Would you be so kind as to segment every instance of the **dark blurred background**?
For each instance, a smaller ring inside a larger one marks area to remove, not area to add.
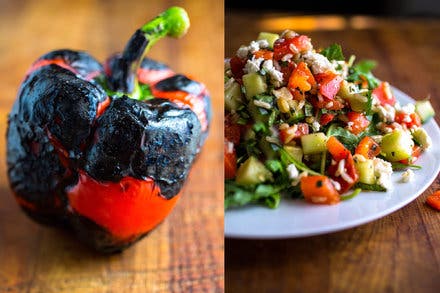
[[[304,14],[354,14],[390,16],[429,16],[436,17],[440,16],[440,0],[385,0],[353,1],[335,0],[331,1],[327,0],[318,0],[292,1],[274,0],[270,1],[266,0],[245,0],[241,1],[233,0],[225,0],[225,5],[227,10],[238,10],[245,9],[249,11],[254,10],[277,11],[292,12]]]

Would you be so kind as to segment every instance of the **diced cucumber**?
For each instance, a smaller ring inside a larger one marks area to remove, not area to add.
[[[422,121],[422,123],[425,123],[436,114],[429,100],[424,100],[422,101],[416,101],[415,106],[415,110],[418,115],[419,115]]]
[[[248,103],[248,104],[247,108],[251,116],[254,120],[256,122],[262,122],[266,124],[268,120],[270,112],[265,109],[262,109],[254,104],[253,99]]]
[[[236,111],[240,105],[242,95],[241,88],[240,84],[234,81],[234,82],[225,89],[224,97],[225,99],[225,106],[226,110],[231,111]]]
[[[251,156],[238,168],[236,178],[235,180],[237,184],[246,186],[247,185],[254,185],[268,181],[273,181],[272,173],[265,167],[263,163],[256,158]]]
[[[258,40],[267,40],[269,44],[269,48],[273,48],[274,43],[278,38],[279,40],[279,36],[278,34],[265,32],[260,32],[258,36]]]
[[[283,146],[284,150],[288,152],[294,159],[300,162],[302,161],[303,153],[303,151],[301,147],[295,146]]]
[[[326,151],[326,147],[327,137],[324,133],[320,132],[316,133],[314,133],[301,136],[301,141],[304,155],[317,154]]]
[[[406,132],[402,130],[394,130],[394,131],[383,136],[382,140],[380,145],[382,153],[389,162],[394,162],[406,159],[411,156],[414,143],[411,136]]]
[[[277,153],[276,151],[279,147],[267,141],[265,137],[264,137],[259,140],[258,145],[260,149],[264,154],[267,160],[268,159],[274,159],[277,157]]]
[[[430,147],[432,144],[432,140],[424,129],[420,127],[413,131],[412,134],[414,141],[422,147],[422,149],[426,149]]]
[[[365,96],[359,93],[352,93],[350,89],[350,83],[349,83],[345,80],[341,82],[341,86],[337,96],[339,96],[345,100],[347,100],[350,105],[351,109],[357,112],[363,112],[367,110],[368,98]]]
[[[359,175],[359,182],[367,184],[374,184],[376,183],[373,160],[367,159],[364,158],[360,159],[355,156],[354,155],[354,159],[355,167]]]
[[[256,95],[265,93],[267,89],[267,84],[264,77],[258,73],[254,72],[254,73],[245,74],[242,78],[245,89],[245,94],[248,99],[250,99]]]
[[[295,111],[290,111],[290,117],[288,121],[289,124],[297,123],[305,118],[304,107]]]

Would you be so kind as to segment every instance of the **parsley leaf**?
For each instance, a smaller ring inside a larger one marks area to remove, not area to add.
[[[274,209],[278,207],[281,197],[280,192],[285,186],[272,185],[268,184],[260,184],[256,186],[248,187],[239,186],[233,181],[227,180],[229,181],[225,181],[225,198],[224,202],[225,206],[225,209],[243,206],[249,204],[261,204],[270,208]]]
[[[365,60],[358,62],[356,65],[352,66],[349,70],[349,76],[347,77],[347,81],[352,82],[361,82],[365,79],[368,83],[368,89],[372,89],[376,88],[379,84],[379,80],[375,77],[374,76],[371,71],[376,67],[376,62],[371,60]]]
[[[328,58],[327,59],[331,61],[334,60],[340,61],[344,61],[345,59],[344,55],[343,55],[341,46],[338,44],[333,44],[328,47],[324,49],[319,53],[323,55]]]

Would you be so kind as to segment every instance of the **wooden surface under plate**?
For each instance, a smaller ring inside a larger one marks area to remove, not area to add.
[[[295,239],[275,240],[248,240],[226,239],[225,244],[226,292],[440,292],[440,212],[433,210],[424,203],[427,195],[440,188],[440,181],[438,177],[433,184],[416,200],[400,210],[379,220],[356,228],[327,235]],[[333,43],[341,44],[346,57],[353,53],[360,59],[375,59],[379,64],[374,74],[415,98],[420,99],[430,95],[437,114],[436,121],[439,122],[440,104],[440,20],[388,20],[360,17],[321,16],[317,17],[289,17],[285,15],[238,13],[226,14],[225,22],[226,46],[226,56],[233,54],[239,46],[255,39],[259,31],[269,31],[280,32],[288,28],[310,35],[315,46],[325,47]]]
[[[222,137],[223,57],[223,36],[224,18],[222,1],[50,1],[11,1],[0,0],[0,79],[1,85],[0,118],[0,292],[197,292],[223,292],[223,200],[222,165],[223,141]],[[106,256],[99,255],[82,246],[71,236],[58,230],[40,226],[27,218],[17,205],[9,189],[6,174],[6,155],[5,144],[6,118],[25,73],[33,61],[43,54],[54,49],[67,48],[87,51],[102,62],[113,53],[122,50],[132,33],[147,21],[170,6],[177,4],[186,8],[191,19],[191,28],[186,36],[179,40],[168,39],[160,41],[152,50],[148,56],[169,64],[175,71],[191,75],[206,84],[212,95],[214,114],[210,136],[185,185],[183,195],[171,215],[147,237],[121,254]]]

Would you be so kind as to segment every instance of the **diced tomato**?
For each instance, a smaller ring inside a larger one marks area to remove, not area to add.
[[[270,60],[273,59],[273,52],[268,50],[259,50],[255,52],[252,54],[256,57],[254,58],[262,58],[266,60]]]
[[[327,125],[329,123],[334,119],[335,115],[333,114],[327,113],[325,113],[321,115],[319,123],[323,126]]]
[[[347,113],[348,123],[347,129],[353,133],[353,134],[357,135],[363,131],[369,126],[370,122],[365,116],[364,114],[357,112],[352,111]]]
[[[280,60],[287,54],[293,54],[302,53],[308,51],[312,49],[311,39],[304,35],[299,35],[292,38],[286,39],[278,39],[274,44],[274,60]]]
[[[316,74],[315,77],[316,80],[320,86],[319,89],[319,93],[324,97],[328,99],[333,100],[340,88],[340,85],[343,79],[341,76],[329,71],[326,71],[328,72]]]
[[[234,79],[241,83],[242,77],[244,74],[244,73],[243,69],[246,63],[246,60],[244,60],[238,57],[239,56],[235,56],[230,59],[230,65],[231,69]]]
[[[314,108],[324,109],[336,111],[343,109],[345,106],[345,104],[341,101],[337,99],[331,100],[325,98],[321,100],[320,100],[316,97],[310,97],[309,100],[311,104],[312,104]]]
[[[408,129],[413,127],[416,126],[418,127],[422,125],[421,120],[418,114],[414,112],[409,114],[402,112],[397,112],[395,116],[395,122],[403,126],[406,126]]]
[[[224,127],[224,134],[226,139],[231,142],[235,144],[239,144],[241,135],[242,126],[239,125],[235,123],[234,124],[230,115],[226,115],[228,116],[225,116]]]
[[[420,146],[416,145],[413,146],[411,157],[407,159],[399,161],[399,162],[407,165],[414,164],[420,156],[422,152],[422,148]]]
[[[235,178],[237,169],[237,163],[235,147],[234,147],[233,143],[225,139],[224,144],[224,173],[225,179],[231,179]]]
[[[389,104],[393,106],[396,102],[396,100],[393,94],[392,94],[390,86],[388,82],[381,82],[379,86],[373,90],[372,95],[376,97],[379,101],[381,105]]]
[[[435,192],[427,197],[427,201],[426,199],[427,204],[438,211],[440,211],[440,192],[439,190]]]
[[[366,136],[361,140],[356,148],[355,153],[363,156],[367,159],[372,159],[377,156],[380,152],[381,150],[379,144],[376,142],[370,137]]]
[[[288,87],[292,92],[297,90],[297,89],[301,91],[301,92],[305,92],[311,90],[312,86],[316,84],[316,82],[313,76],[306,63],[301,61],[293,71],[289,79],[288,86]]]
[[[338,161],[344,159],[345,159],[351,154],[349,150],[335,137],[331,135],[327,141],[327,148],[330,153],[334,159]]]
[[[283,143],[284,144],[285,144],[295,139],[297,139],[304,135],[309,134],[309,127],[307,123],[299,123],[297,124],[281,130],[279,131],[280,139]]]
[[[340,195],[344,193],[353,187],[355,183],[359,180],[359,176],[356,169],[354,165],[354,160],[351,154],[351,152],[345,160],[344,165],[344,171],[345,173],[348,177],[349,181],[347,181],[347,178],[338,174],[338,176],[336,176],[338,168],[338,164],[339,165],[341,161],[336,160],[336,164],[331,164],[328,169],[327,171],[329,175],[332,179],[340,184],[341,188],[339,191]]]
[[[338,192],[333,185],[329,178],[323,175],[316,175],[312,176],[306,176],[301,178],[300,187],[305,199],[310,202],[316,204],[337,204],[340,200],[340,196]]]
[[[336,181],[342,186],[339,192],[341,194],[349,190],[357,181],[359,176],[355,168],[354,163],[353,157],[349,150],[335,137],[331,136],[327,142],[327,148],[335,162],[336,163],[330,165],[327,171],[331,178]],[[344,160],[344,166],[343,171],[347,176],[340,176],[342,174],[337,174],[338,172],[339,165],[342,160]],[[348,175],[349,179],[347,182],[347,177]]]

